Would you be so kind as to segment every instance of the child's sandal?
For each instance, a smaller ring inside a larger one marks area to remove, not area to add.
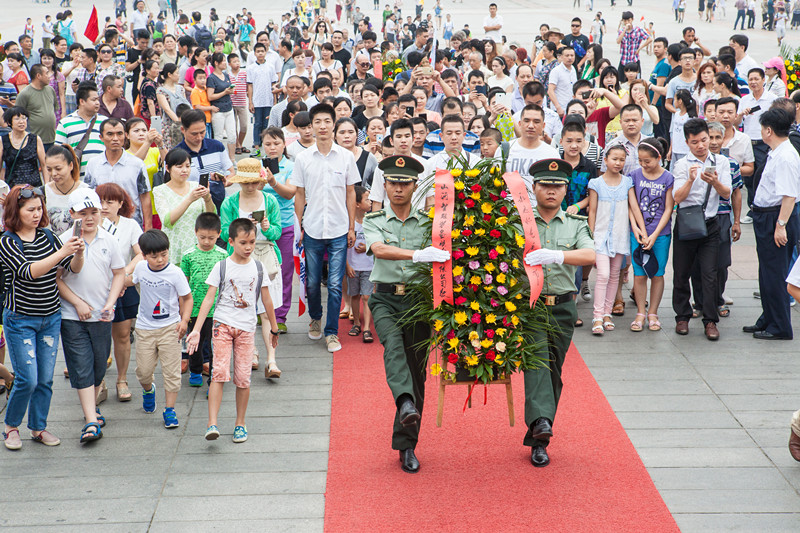
[[[603,328],[607,331],[612,331],[615,329],[615,325],[611,319],[611,315],[604,315],[603,320]],[[605,320],[607,317],[607,321]]]
[[[645,314],[641,313],[636,313],[636,319],[632,322],[630,326],[630,330],[634,332],[642,332],[644,325],[644,320]],[[639,316],[643,317],[642,320],[638,319]]]
[[[657,314],[648,314],[648,327],[650,331],[658,331],[662,329],[662,325],[659,320]],[[655,317],[655,320],[654,320],[650,317]]]
[[[596,318],[592,320],[592,331],[591,329],[592,334],[598,336],[602,336],[604,333],[603,321],[602,318]]]

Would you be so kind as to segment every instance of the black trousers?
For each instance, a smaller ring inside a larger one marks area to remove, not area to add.
[[[729,214],[724,214],[717,217],[720,228],[720,242],[717,266],[717,276],[718,294],[717,307],[722,306],[724,302],[722,295],[724,292],[728,277],[728,267],[732,265],[731,256],[731,220]],[[701,307],[703,299],[702,282],[702,273],[699,261],[695,260],[691,275],[691,283],[695,307],[699,309]]]
[[[769,146],[762,141],[755,141],[752,145],[754,156],[754,173],[750,176],[743,176],[743,182],[748,193],[747,206],[752,207],[757,187],[764,169],[769,151]]]
[[[753,216],[753,227],[756,239],[756,248],[759,264],[758,280],[761,297],[762,313],[756,322],[757,328],[777,336],[793,337],[789,299],[785,280],[788,274],[794,247],[800,234],[800,219],[796,205],[786,225],[786,230],[788,241],[786,246],[778,247],[774,241],[774,233],[780,210],[764,211],[754,207]]]
[[[707,236],[701,239],[687,240],[680,240],[677,231],[673,243],[673,267],[674,273],[672,303],[677,322],[690,320],[692,316],[692,309],[690,301],[690,277],[695,261],[699,262],[701,272],[703,323],[717,323],[719,319],[717,305],[719,299],[717,279],[718,259],[720,240],[720,229],[717,216],[706,220]]]

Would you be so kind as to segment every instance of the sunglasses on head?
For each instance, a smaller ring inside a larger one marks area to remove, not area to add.
[[[20,190],[18,201],[25,200],[29,199],[33,197],[43,197],[43,191],[39,188],[34,188],[29,185],[27,185]]]

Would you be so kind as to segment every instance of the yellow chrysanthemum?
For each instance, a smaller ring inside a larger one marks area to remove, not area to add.
[[[486,214],[491,213],[491,212],[493,208],[491,204],[487,202],[483,202],[485,203],[482,203],[481,208],[482,212]]]
[[[466,323],[467,319],[467,317],[466,313],[462,311],[459,311],[454,314],[454,319],[458,325],[462,325]]]
[[[452,239],[456,239],[461,236],[459,235],[461,234],[460,230],[456,229],[453,229],[451,232],[451,237]]]
[[[522,343],[524,339],[523,338],[523,337],[518,335],[516,338],[516,341],[520,343]]]
[[[402,72],[403,71],[402,68],[398,68],[394,70],[395,74],[398,74]]]
[[[470,278],[470,284],[475,285],[479,285],[481,282],[481,278],[475,275]]]
[[[467,226],[471,226],[473,225],[475,221],[475,217],[471,215],[469,215],[464,218],[464,223],[462,224],[466,227]]]
[[[438,363],[434,363],[431,368],[431,374],[435,376],[439,375],[442,371],[442,367]]]
[[[485,229],[480,228],[475,230],[475,235],[478,236],[484,236],[486,232]]]
[[[503,185],[503,181],[497,178],[494,178],[493,183],[495,187],[502,187]]]
[[[444,326],[444,325],[443,321],[439,320],[435,320],[434,323],[434,328],[437,332],[442,330]]]
[[[518,368],[521,364],[521,360],[518,360],[514,362],[515,366]]]
[[[503,273],[501,273],[497,275],[496,280],[497,282],[502,284],[506,282],[506,275]]]
[[[797,81],[797,79],[798,79],[796,74],[792,74],[791,77],[792,81]]]
[[[466,357],[466,362],[468,366],[475,366],[477,365],[479,360],[477,355],[471,355]]]
[[[480,193],[478,192],[472,192],[474,193],[470,194],[470,198],[476,201],[480,200]]]
[[[434,207],[431,207],[428,212],[428,217],[432,219],[434,218]]]
[[[478,311],[480,308],[480,304],[476,301],[472,301],[470,304],[470,308],[475,311]]]
[[[515,304],[511,303],[513,302],[506,301],[504,304],[507,311],[512,312],[513,312],[517,309]]]
[[[511,321],[514,326],[516,326],[519,324],[520,320],[518,316],[512,314]],[[521,339],[523,338],[519,337],[518,338],[522,343]]]
[[[483,285],[483,290],[487,292],[491,291],[494,287],[493,285],[485,285],[484,287]]]
[[[458,276],[462,275],[464,271],[464,267],[462,266],[455,266],[452,271],[454,276]]]
[[[463,190],[465,186],[464,182],[459,180],[457,180],[454,182],[454,186],[456,190]]]
[[[472,178],[476,177],[480,174],[480,170],[478,169],[470,169],[465,172],[465,176]]]
[[[517,259],[513,259],[512,262],[512,267],[515,268],[519,268],[520,264],[519,260]]]
[[[521,235],[519,234],[515,234],[515,236],[516,244],[520,247],[524,247],[525,242],[525,238]]]
[[[518,294],[515,296],[516,297],[514,298],[518,300],[522,298],[522,294],[520,294],[522,293]]]
[[[493,344],[491,340],[489,339],[484,339],[480,341],[481,346],[485,349],[488,349]]]
[[[463,289],[463,285],[457,285],[453,287],[453,291],[457,293],[460,293]]]
[[[471,246],[466,248],[466,253],[471,256],[476,256],[479,252],[479,248],[475,247],[476,246]]]
[[[487,316],[486,314],[485,320],[488,324],[492,324],[496,323],[496,315],[492,314],[488,314]]]
[[[514,287],[517,283],[517,282],[516,278],[511,278],[510,282],[509,283],[511,287]]]
[[[447,343],[450,348],[454,350],[458,347],[459,343],[459,342],[458,338],[453,338],[448,340],[448,343]]]
[[[500,171],[500,167],[496,166],[492,166],[490,170],[490,173],[493,174],[498,174]]]
[[[462,174],[462,169],[452,169],[450,172],[453,177],[460,177]]]
[[[486,272],[490,273],[496,270],[496,268],[494,264],[492,263],[487,263],[484,267],[484,268],[486,271]]]
[[[501,357],[496,357],[494,362],[495,362],[496,365],[503,365],[504,361]]]
[[[506,334],[507,331],[506,328],[499,328],[495,330],[496,335],[502,336]]]
[[[471,331],[468,336],[469,340],[471,341],[479,339],[479,334],[475,331]]]
[[[499,254],[501,255],[505,253],[505,247],[501,245],[499,245],[495,247],[495,251]]]
[[[507,217],[500,217],[496,219],[497,224],[501,226],[505,225],[507,222],[508,221]]]

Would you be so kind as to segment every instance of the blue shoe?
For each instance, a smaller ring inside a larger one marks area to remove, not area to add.
[[[200,387],[202,386],[203,378],[202,374],[192,373],[190,373],[189,384],[192,387]]]
[[[171,429],[179,427],[179,422],[176,414],[174,408],[166,408],[163,413],[163,416],[165,428]]]
[[[245,426],[236,426],[234,430],[233,437],[233,443],[241,443],[247,441],[247,431]]]
[[[143,401],[142,406],[144,411],[148,413],[153,413],[156,408],[156,387],[154,383],[151,386],[150,391],[144,390],[142,395]]]
[[[219,429],[218,429],[216,425],[212,425],[207,428],[207,430],[205,433],[205,439],[208,440],[216,440],[220,435]]]

